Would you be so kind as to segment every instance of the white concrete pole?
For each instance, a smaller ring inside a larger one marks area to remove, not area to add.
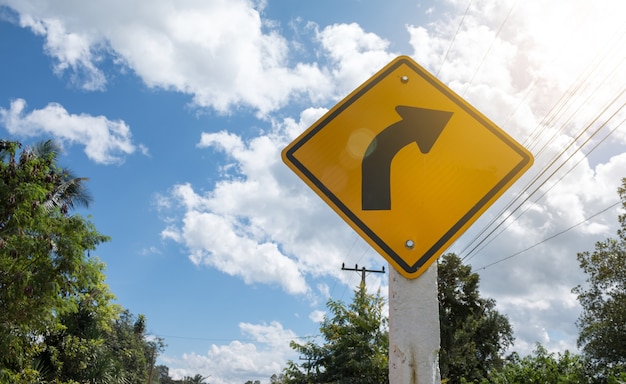
[[[440,345],[440,336],[437,277],[437,263],[435,262],[421,275],[415,279],[408,279],[403,276],[390,265],[389,270],[389,374],[390,384],[440,384],[440,374],[438,356]]]

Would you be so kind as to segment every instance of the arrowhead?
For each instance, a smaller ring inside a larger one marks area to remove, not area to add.
[[[402,124],[411,125],[415,132],[417,144],[423,154],[427,154],[431,149],[452,116],[452,112],[419,108],[408,106],[396,106],[395,110],[402,118]]]

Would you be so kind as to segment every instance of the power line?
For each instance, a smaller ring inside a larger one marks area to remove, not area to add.
[[[623,59],[614,66],[613,70],[609,72],[599,84],[597,84],[594,90],[590,92],[584,92],[583,83],[576,87],[575,93],[579,95],[587,94],[586,98],[580,102],[580,106],[561,124],[561,129],[555,130],[550,139],[544,140],[544,144],[537,153],[538,157],[545,151],[549,144],[559,133],[563,132],[568,125],[582,108],[589,103],[598,91],[605,88],[605,83],[611,79],[611,75],[624,69],[622,65],[626,58],[625,56]],[[563,105],[563,109],[573,103],[572,98],[575,96],[572,94]],[[537,137],[535,144],[539,144],[539,138],[543,137],[543,134]],[[594,67],[594,71],[599,68],[600,62]],[[590,73],[584,80],[588,80],[592,73]],[[606,56],[602,56],[601,60],[606,59]],[[533,143],[528,145],[532,147]],[[590,84],[590,81],[586,82]]]
[[[559,46],[550,60],[540,71],[531,82],[524,93],[523,97],[519,101],[517,105],[501,125],[502,128],[506,127],[508,123],[513,117],[524,103],[534,89],[538,81],[542,78],[543,74],[556,60],[559,56],[572,41],[577,41],[576,36],[568,31],[563,31],[561,37],[565,36],[564,41]],[[588,13],[588,10],[582,10],[582,5],[589,4],[592,9],[595,5],[595,2],[588,3],[583,0],[579,0],[577,4],[572,6],[581,9],[581,15]],[[534,132],[536,132],[541,125],[537,125]],[[579,3],[583,2],[583,4]]]
[[[585,159],[585,157],[582,157],[566,172],[552,185],[541,194],[535,201],[536,202],[542,199],[549,192]],[[626,122],[626,118],[618,124],[590,150],[587,154],[591,153],[596,149],[609,137],[620,127]],[[476,251],[476,253],[482,251],[486,247],[501,234],[511,225],[515,222],[510,220],[509,223],[503,228],[494,236],[491,237],[481,248]],[[529,204],[520,214],[518,218],[520,217],[532,207]]]
[[[359,238],[359,236],[355,233],[353,233],[354,239],[354,240],[347,253],[346,254],[346,258],[351,254]],[[332,287],[329,292],[331,298],[338,282],[338,279],[335,279]],[[344,289],[344,295],[345,293],[345,287]],[[342,296],[343,298],[343,293]]]
[[[610,121],[626,106],[626,103],[620,106],[609,118],[609,119],[602,124],[577,148],[555,169],[537,186],[502,220],[465,255],[462,260],[469,260],[477,249],[479,247],[518,210],[554,176],[568,161],[572,159],[574,155],[580,151],[584,145],[588,142]],[[539,181],[540,178],[555,165],[557,161],[599,118],[603,113],[607,111],[611,104],[618,100],[621,95],[625,93],[626,89],[623,89],[613,100],[610,105],[606,106],[604,110],[598,115],[583,129],[559,155],[555,157],[551,163],[543,169],[543,171],[525,188],[523,192],[516,196],[511,203],[501,211],[501,215],[507,210],[529,189],[531,185]],[[476,241],[478,237],[488,229],[496,220],[495,218],[473,241]],[[470,246],[468,245],[464,250]]]
[[[357,259],[357,265],[365,256],[368,252],[372,251],[372,248],[367,244],[365,244],[365,247],[358,258]],[[350,285],[351,284],[346,284],[340,296],[340,300],[343,300],[347,292]],[[358,238],[357,234],[354,235]],[[350,283],[351,279],[347,282]]]
[[[476,269],[473,272],[486,269],[502,262],[510,259],[519,255],[559,236],[588,221],[622,203],[618,201],[593,215],[574,225],[551,236],[550,236],[531,246],[515,253],[511,255]]]
[[[452,47],[453,46],[457,36],[458,35],[466,17],[468,14],[472,1],[473,0],[470,0],[467,6],[464,14],[455,33],[445,54],[438,70],[436,73],[436,77],[438,77],[447,59],[449,53]]]
[[[555,165],[563,156],[592,126],[619,98],[626,90],[622,90],[596,117],[591,123],[585,125],[575,138],[572,139],[568,146],[555,155],[549,164],[536,176],[530,181],[526,185],[520,193],[493,219],[473,238],[461,252],[461,255],[488,230],[504,212],[509,209],[534,185],[539,182],[549,169]],[[562,98],[556,103],[562,106],[558,108],[556,113],[549,113],[553,115],[558,115],[565,105],[569,105],[574,94],[579,92],[582,83],[589,82],[589,78],[591,74],[598,69],[599,64],[596,62],[591,65],[591,69],[574,88],[574,92],[571,87],[567,98]],[[506,218],[505,221],[538,191],[556,172],[555,170],[535,188],[531,194],[526,197]],[[604,83],[619,66],[618,64],[604,80],[597,85],[596,90],[600,89]],[[580,106],[567,120],[561,127],[561,131],[573,117],[576,114],[580,112]],[[553,119],[553,117],[546,117],[542,123],[538,124],[537,129]],[[572,153],[557,169],[557,171],[561,168],[573,157]],[[503,223],[501,223],[486,236],[490,236]],[[618,41],[626,35],[626,28],[621,35]],[[574,151],[577,152],[581,150],[582,146],[580,146]],[[610,53],[606,52],[602,57],[604,58]],[[480,244],[470,251],[471,254]],[[589,101],[588,97],[583,104],[583,105]],[[462,258],[465,260],[469,254]],[[598,129],[594,134],[598,133]],[[484,238],[481,243],[485,241]],[[557,107],[555,106],[552,111]],[[541,151],[545,148],[546,144]]]
[[[583,95],[590,95],[582,90],[593,83],[597,85],[595,90],[576,110],[571,113],[569,118],[563,123],[558,131],[552,135],[552,139],[567,127],[568,122],[572,120],[574,116],[579,115],[583,106],[590,100],[592,95],[602,88],[602,84],[611,79],[613,74],[620,70],[623,59],[608,73],[604,71],[605,76],[603,81],[599,84],[593,81],[592,75],[596,74],[599,70],[614,61],[607,58],[624,51],[618,48],[626,33],[626,25],[622,25],[615,32],[610,40],[604,46],[594,58],[583,73],[570,89],[561,97],[544,118],[542,122],[537,125],[534,131],[527,140],[535,143],[542,142],[548,143],[553,140],[542,140],[548,131],[543,128],[554,123],[569,106],[573,105],[573,99]],[[549,168],[554,166],[591,126],[593,122],[585,126],[569,146],[557,154],[546,168],[537,176],[531,180],[515,198],[468,243],[461,253],[465,252],[484,235],[479,245],[475,246],[470,253],[474,252],[487,238],[491,238],[497,229],[517,211],[546,183],[555,175],[556,171],[552,172],[541,182],[541,178],[547,173]],[[534,189],[531,194],[514,208],[512,212],[489,233],[485,234],[496,222],[499,218],[527,193],[530,188],[540,182],[539,186]],[[561,169],[573,156],[569,156],[557,169]],[[594,118],[594,121],[598,119],[607,111],[608,107]],[[546,147],[546,143],[536,156],[540,155]],[[612,100],[609,106],[617,101],[618,96]],[[582,149],[582,145],[577,148],[576,153]],[[463,259],[469,258],[467,254]],[[608,124],[607,120],[604,125]]]
[[[486,58],[490,52],[494,44],[499,36],[510,16],[517,3],[517,0],[515,0],[509,11],[504,19],[501,24],[495,36],[487,50],[483,56],[472,77],[465,88],[461,95],[464,96],[470,87],[483,64]]]
[[[599,52],[581,73],[577,79],[559,99],[542,120],[542,122],[536,126],[533,132],[523,145],[532,147],[536,143],[541,142],[540,138],[543,138],[546,134],[544,127],[552,125],[564,110],[572,104],[575,97],[587,94],[584,90],[585,87],[592,83],[591,79],[593,74],[597,72],[604,63],[610,63],[609,57],[613,54],[619,54],[623,53],[623,49],[618,48],[620,42],[626,35],[626,25],[622,25],[610,38],[606,40]],[[606,77],[603,82],[607,80],[612,73],[616,70],[623,69],[619,63]],[[560,129],[550,137],[553,138],[565,128],[567,124],[563,123]],[[603,87],[597,86],[596,91]],[[552,140],[548,139],[543,142],[549,142]],[[587,100],[591,99],[588,96]]]

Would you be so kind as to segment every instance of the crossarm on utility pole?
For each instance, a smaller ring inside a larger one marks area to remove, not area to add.
[[[354,268],[349,268],[345,267],[345,263],[342,263],[342,270],[349,271],[354,271],[361,272],[361,284],[365,286],[365,281],[366,273],[370,272],[377,273],[385,273],[385,267],[383,266],[381,270],[375,270],[365,269],[367,268],[363,267],[362,266],[360,270],[357,263]]]

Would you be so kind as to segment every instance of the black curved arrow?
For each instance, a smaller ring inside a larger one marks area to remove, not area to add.
[[[451,117],[453,112],[426,109],[407,106],[396,106],[396,111],[403,119],[382,130],[372,141],[369,145],[362,161],[362,210],[391,210],[390,183],[391,163],[395,155],[408,144],[415,142],[423,154],[427,154],[431,149]]]

